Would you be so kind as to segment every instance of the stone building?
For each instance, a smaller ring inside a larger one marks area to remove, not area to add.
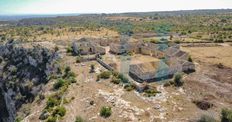
[[[93,41],[91,41],[91,38],[81,38],[81,39],[77,41],[73,41],[72,46],[73,52],[76,54],[84,55],[95,54],[99,54],[104,55],[105,53],[105,48],[102,47],[98,44]]]
[[[143,81],[150,82],[156,81],[160,80],[165,79],[169,77],[168,71],[169,69],[168,65],[167,65],[162,61],[152,61],[154,62],[143,63],[130,65],[129,68],[129,75],[135,80],[139,82],[145,82]]]
[[[166,50],[162,51],[158,49],[156,44],[146,44],[142,44],[137,46],[140,54],[154,56],[152,57],[160,58],[160,61],[156,62],[143,63],[139,64],[130,65],[129,68],[129,75],[134,79],[139,82],[147,82],[156,81],[172,77],[175,73],[180,72],[184,72],[189,73],[195,71],[195,66],[193,62],[189,62],[188,60],[189,54],[179,49],[179,46],[168,47]]]

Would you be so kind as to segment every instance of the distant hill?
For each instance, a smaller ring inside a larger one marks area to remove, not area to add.
[[[51,17],[66,16],[76,16],[81,15],[76,13],[74,14],[60,14],[46,15],[0,15],[0,21],[17,21],[22,19],[35,18],[46,18]]]
[[[179,16],[194,15],[211,15],[220,14],[231,13],[232,15],[232,9],[203,9],[201,10],[186,10],[170,11],[166,11],[150,12],[131,12],[127,13],[115,14],[110,14],[113,15],[130,16],[152,16],[156,15],[161,16]]]
[[[69,16],[80,16],[78,15],[85,16],[100,16],[98,15],[105,16],[132,16],[136,17],[153,16],[178,16],[195,15],[208,15],[223,14],[228,13],[232,14],[232,9],[207,9],[203,10],[186,10],[170,11],[166,11],[148,12],[137,12],[119,13],[115,13],[107,14],[103,13],[95,14],[89,13],[91,14],[82,14],[78,13],[68,14],[60,14],[42,15],[43,14],[39,15],[0,15],[0,21],[14,21],[31,18],[50,18],[62,16],[62,17]]]

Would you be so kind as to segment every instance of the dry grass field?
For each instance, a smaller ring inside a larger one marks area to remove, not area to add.
[[[224,65],[232,68],[232,48],[231,46],[227,46],[221,47],[221,46],[219,47],[182,47],[183,50],[189,52],[192,57],[197,61],[208,63],[215,64],[222,63]]]

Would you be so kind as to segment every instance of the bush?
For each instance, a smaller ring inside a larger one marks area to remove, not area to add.
[[[218,43],[224,43],[223,39],[217,39],[213,42]]]
[[[68,79],[66,78],[71,78],[74,77],[72,78],[76,77],[76,74],[74,72],[67,72],[69,73],[65,73],[63,77],[63,78]]]
[[[118,78],[120,78],[123,83],[128,83],[129,82],[128,78],[124,76],[124,75],[120,73],[118,76]]]
[[[23,119],[21,117],[17,116],[15,120],[15,122],[22,122]]]
[[[150,89],[147,89],[143,92],[145,92],[145,96],[149,97],[156,96],[157,93],[161,93],[162,92],[155,90],[157,89],[152,88],[154,89],[148,88]]]
[[[194,62],[193,61],[190,55],[188,58],[189,63],[190,62]]]
[[[72,53],[73,51],[74,50],[70,47],[67,48],[67,53]]]
[[[175,74],[174,78],[174,82],[177,87],[178,85],[178,87],[183,85],[182,76],[182,74],[178,73],[176,74]]]
[[[111,107],[105,107],[105,106],[101,108],[100,112],[100,116],[104,117],[105,118],[109,117],[110,115],[111,117],[112,110],[111,112]]]
[[[153,40],[150,40],[150,42],[155,44],[159,43],[159,41],[155,39],[151,39]]]
[[[180,40],[176,40],[174,41],[176,44],[180,44]]]
[[[124,89],[128,90],[126,91],[131,91],[135,89],[136,88],[135,84],[126,84],[124,87]]]
[[[76,59],[76,63],[80,63],[82,59],[82,57],[78,56]]]
[[[48,118],[46,122],[56,122],[56,117],[51,116],[49,117]]]
[[[95,65],[93,64],[91,64],[90,69],[90,73],[96,72],[95,71]]]
[[[92,99],[90,102],[90,105],[94,105],[94,101]]]
[[[213,104],[207,101],[203,100],[194,100],[193,103],[199,108],[203,110],[207,110],[215,105],[213,105]]]
[[[129,51],[127,54],[130,56],[134,55],[133,54],[133,52]]]
[[[113,71],[112,74],[113,76],[118,77],[119,76],[119,72]]]
[[[54,116],[60,115],[58,116],[62,117],[66,114],[66,110],[65,107],[61,106],[57,106],[59,107],[56,107],[52,114]]]
[[[54,49],[55,51],[56,53],[59,49],[58,45],[57,47],[56,45]]]
[[[118,84],[122,81],[118,78],[117,78],[114,76],[111,81],[111,82],[115,84]]]
[[[164,87],[167,87],[173,85],[175,83],[173,81],[169,81],[164,83]]]
[[[3,60],[0,56],[0,65],[3,61]]]
[[[75,78],[73,77],[71,77],[66,80],[70,83],[76,83],[77,82]]]
[[[102,72],[100,75],[99,73],[99,78],[107,79],[110,78],[111,74],[111,72],[107,71]]]
[[[64,86],[65,82],[64,79],[58,79],[58,80],[53,86],[54,89],[56,90],[63,86]]]
[[[74,72],[72,72],[70,67],[68,65],[65,69],[65,72],[63,78],[67,78],[74,77],[76,76]]]
[[[219,63],[216,65],[219,69],[223,69],[224,67],[225,66],[221,63]]]
[[[71,70],[70,66],[67,66],[65,69],[65,74],[68,74]]]
[[[228,109],[222,109],[221,116],[221,122],[232,122],[232,110]]]
[[[84,122],[84,120],[81,116],[77,116],[75,122]]]
[[[216,121],[213,117],[205,115],[201,116],[201,118],[196,122],[216,122]]]
[[[60,104],[60,100],[55,97],[49,97],[47,101],[47,105],[46,108],[50,108],[56,106]]]

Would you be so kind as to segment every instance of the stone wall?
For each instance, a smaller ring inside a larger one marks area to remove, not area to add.
[[[111,71],[114,71],[114,69],[106,63],[99,58],[96,58],[97,62],[107,69]]]

